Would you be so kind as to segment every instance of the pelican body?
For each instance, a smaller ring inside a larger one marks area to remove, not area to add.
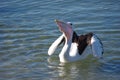
[[[103,47],[102,43],[98,37],[93,33],[91,32],[84,35],[82,35],[78,36],[74,30],[72,28],[72,24],[70,23],[57,20],[54,21],[57,23],[57,24],[59,28],[59,29],[62,33],[62,34],[59,38],[54,41],[48,50],[48,55],[50,55],[51,56],[55,51],[58,46],[62,43],[64,43],[64,45],[59,55],[60,62],[64,63],[69,62],[77,61],[85,58],[86,56],[87,58],[88,53],[85,53],[86,48],[89,46],[91,47],[93,56],[100,58],[102,57],[103,51]]]

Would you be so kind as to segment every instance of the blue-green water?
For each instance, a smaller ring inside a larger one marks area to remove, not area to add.
[[[118,0],[63,0],[0,0],[0,80],[119,80],[120,78],[120,1]],[[103,43],[104,47],[104,52],[103,59],[99,60],[91,56],[90,56],[86,59],[82,61],[71,63],[66,64],[63,66],[58,65],[60,64],[59,60],[58,55],[61,49],[61,47],[58,49],[52,57],[47,56],[47,51],[51,43],[61,34],[55,24],[54,19],[56,19],[73,22],[74,30],[79,34],[83,34],[89,32],[93,32],[97,34],[101,39]]]

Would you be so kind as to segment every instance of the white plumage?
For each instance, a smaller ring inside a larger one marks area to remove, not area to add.
[[[94,34],[91,39],[91,42],[92,52],[95,57],[101,58],[103,53],[103,46],[99,38]]]
[[[48,55],[52,55],[60,43],[64,37],[64,35],[61,35],[58,39],[53,42],[48,51]]]
[[[98,58],[101,58],[103,53],[103,46],[100,40],[95,34],[91,33],[89,33],[85,35],[77,36],[77,35],[72,29],[72,25],[70,23],[66,23],[61,21],[56,20],[56,22],[60,30],[63,34],[56,40],[53,42],[48,51],[48,55],[52,55],[56,49],[63,41],[62,41],[64,37],[64,42],[65,42],[63,47],[59,55],[60,62],[64,63],[69,62],[77,61],[85,58],[88,54],[89,53],[85,53],[88,46],[91,46],[92,51],[93,55],[94,56]]]

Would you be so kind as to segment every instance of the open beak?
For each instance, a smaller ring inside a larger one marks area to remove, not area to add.
[[[72,34],[73,31],[71,25],[62,21],[56,20],[54,21],[56,22],[58,26],[60,31],[65,34],[65,36],[69,39]]]
[[[57,24],[62,23],[64,23],[62,21],[55,19],[55,21]]]
[[[65,23],[61,21],[57,20],[54,21],[57,23],[58,27],[60,30],[61,31],[63,31],[64,27],[65,29],[64,25]]]

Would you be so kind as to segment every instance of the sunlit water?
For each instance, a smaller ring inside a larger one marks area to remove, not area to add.
[[[1,0],[0,3],[0,80],[56,80],[119,80],[120,78],[120,1],[118,0],[79,0],[81,1],[75,0]],[[47,51],[51,43],[57,38],[61,35],[61,34],[55,24],[54,19],[58,19],[66,21],[70,21],[73,22],[74,30],[79,34],[83,34],[89,32],[93,32],[97,34],[102,41],[104,46],[104,52],[103,59],[98,60],[92,56],[89,56],[84,60],[76,62],[64,64],[65,65],[60,65],[58,55],[62,47],[62,46],[58,49],[57,50],[53,56],[49,57],[47,53]]]

